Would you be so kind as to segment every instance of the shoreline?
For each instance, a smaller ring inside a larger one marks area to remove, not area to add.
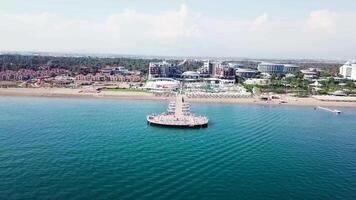
[[[137,92],[127,91],[120,92],[104,91],[100,93],[80,93],[81,89],[48,88],[0,88],[0,96],[30,97],[67,98],[75,98],[98,99],[106,99],[129,100],[143,100],[162,101],[166,101],[170,99],[170,97],[159,97],[155,96],[151,93],[143,92]],[[227,98],[223,99],[203,98],[186,98],[186,101],[193,103],[221,104],[248,104],[252,105],[273,106],[292,106],[315,107],[319,106],[332,107],[347,107],[356,108],[356,102],[343,102],[325,101],[321,101],[311,97],[307,98],[303,98],[289,97],[290,96],[281,99],[287,102],[285,103],[280,103],[280,100],[273,100],[268,102],[260,100],[256,98]]]

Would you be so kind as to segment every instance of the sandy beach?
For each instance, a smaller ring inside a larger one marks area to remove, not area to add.
[[[99,93],[91,93],[85,92],[81,89],[52,88],[0,88],[0,96],[22,96],[45,97],[72,98],[93,98],[116,99],[139,100],[168,100],[170,97],[158,97],[151,93],[145,92],[119,91],[103,91]],[[287,103],[280,103],[281,100],[278,99],[267,102],[266,101],[262,101],[256,98],[188,98],[186,100],[193,103],[212,103],[216,104],[220,103],[231,104],[245,104],[268,105],[278,105],[301,106],[310,106],[317,107],[315,106],[336,107],[356,107],[356,102],[343,102],[323,101],[313,98],[299,98],[286,96],[281,99]]]
[[[128,91],[123,92],[107,91],[103,91],[99,93],[90,92],[86,92],[82,89],[78,89],[56,88],[0,88],[0,96],[23,96],[46,97],[53,97],[76,98],[111,98],[122,99],[145,100],[163,100],[167,98],[161,97],[157,97],[150,93],[142,92],[132,92]]]

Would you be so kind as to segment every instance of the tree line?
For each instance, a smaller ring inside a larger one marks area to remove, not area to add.
[[[120,58],[114,58],[86,57],[64,57],[48,56],[26,55],[0,55],[0,64],[1,70],[9,70],[30,69],[37,70],[41,67],[56,68],[61,68],[66,69],[72,72],[80,72],[83,67],[89,68],[90,72],[95,72],[99,69],[106,66],[123,66],[130,70],[139,70],[144,73],[147,73],[148,69],[149,63],[159,61],[156,59]]]

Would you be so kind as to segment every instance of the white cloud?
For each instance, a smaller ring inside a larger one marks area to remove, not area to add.
[[[324,30],[329,30],[333,29],[337,20],[337,14],[334,12],[333,12],[326,10],[319,10],[311,12],[308,21],[308,25],[310,29],[317,30],[321,29]]]
[[[265,24],[266,26],[266,24],[268,20],[268,15],[265,13],[259,16],[253,21],[252,21],[251,25],[250,30],[254,31],[258,31],[262,29]]]
[[[155,15],[151,14],[146,14],[138,13],[132,10],[128,10],[122,13],[116,14],[109,16],[106,24],[109,31],[110,31],[114,34],[120,35],[126,33],[129,35],[140,33],[139,37],[145,34],[148,38],[154,37],[160,39],[175,39],[181,37],[190,37],[199,35],[199,27],[193,23],[195,19],[198,19],[198,16],[190,13],[185,5],[182,5],[178,11],[170,11]]]
[[[0,14],[0,50],[77,51],[107,53],[139,54],[156,55],[242,56],[261,57],[317,57],[332,58],[336,57],[347,58],[356,56],[356,25],[353,21],[356,17],[356,13],[338,13],[326,10],[317,10],[304,17],[297,20],[277,20],[272,14],[264,13],[252,19],[237,19],[210,18],[208,13],[199,13],[189,10],[186,5],[181,5],[178,9],[165,11],[158,13],[144,13],[133,10],[127,10],[122,12],[110,14],[99,20],[71,19],[58,15],[46,13],[34,14]]]

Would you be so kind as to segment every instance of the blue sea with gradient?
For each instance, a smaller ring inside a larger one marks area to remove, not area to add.
[[[210,121],[209,128],[190,130],[161,128],[148,126],[145,120],[147,114],[164,112],[168,102],[91,99],[34,98],[29,97],[0,97],[0,199],[188,199],[356,199],[356,109],[340,108],[343,112],[340,116],[324,111],[316,111],[311,107],[297,107],[215,104],[193,104],[192,108],[195,113],[209,116]]]

